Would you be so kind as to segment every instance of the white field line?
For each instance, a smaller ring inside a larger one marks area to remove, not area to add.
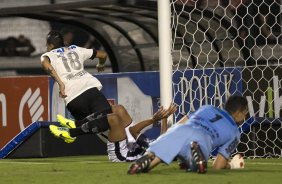
[[[249,160],[246,161],[245,159],[245,165],[277,165],[282,166],[282,163],[270,162],[262,162]],[[215,160],[211,160],[207,161],[212,163],[214,161]]]
[[[14,164],[31,165],[42,165],[55,164],[56,162],[17,162],[19,161],[14,162],[10,161],[6,162],[7,161],[3,162],[0,161],[0,164]],[[257,162],[251,161],[252,162],[246,161],[245,164],[248,165],[277,165],[282,166],[282,163],[268,162],[259,162],[255,161]],[[109,161],[96,161],[92,160],[94,161],[74,161],[71,163],[86,164],[93,164],[108,163],[112,163]],[[209,160],[209,162],[212,162],[212,160]],[[62,163],[61,161],[59,162],[56,163]],[[66,163],[69,162],[68,160]]]
[[[19,164],[24,165],[41,165],[56,164],[56,163],[57,162],[20,162],[16,161],[16,162],[9,161],[1,162],[0,160],[0,164],[17,164],[21,165]],[[108,163],[112,163],[109,161],[74,161],[72,162],[70,163],[88,164],[93,164]],[[58,162],[57,163],[63,163],[62,161]],[[66,162],[65,163],[66,163],[70,162],[68,161]]]
[[[1,162],[0,160],[0,164],[17,164],[21,165],[19,164],[24,165],[45,165],[52,164],[54,163],[44,162],[9,162],[11,161],[7,162]]]
[[[252,162],[254,161],[248,162],[249,161],[245,162],[245,164],[250,165],[281,165],[282,167],[282,163],[268,162],[269,163],[263,162]],[[109,161],[78,161],[80,162],[75,162],[78,163],[86,164],[99,163],[113,163]],[[127,162],[120,162],[123,163],[129,163]],[[209,162],[211,162],[210,160]]]
[[[267,163],[263,162],[245,162],[246,165],[277,165],[282,166],[282,163],[278,163],[270,162]]]

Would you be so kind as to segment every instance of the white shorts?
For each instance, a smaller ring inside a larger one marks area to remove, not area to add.
[[[127,141],[126,139],[118,142],[112,142],[108,141],[107,143],[107,147],[108,157],[110,161],[115,162],[125,162],[126,160],[127,155],[128,151],[127,145]]]
[[[140,153],[141,153],[135,139],[134,139],[129,130],[129,128],[132,123],[131,124],[125,128],[126,136],[127,134],[127,139],[117,142],[113,142],[107,141],[107,151],[109,160],[113,162],[129,162],[134,161],[142,156]]]

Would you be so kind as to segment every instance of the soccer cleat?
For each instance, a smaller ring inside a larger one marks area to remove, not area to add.
[[[59,127],[54,125],[50,125],[49,128],[52,134],[56,136],[54,137],[62,138],[66,143],[70,143],[74,142],[76,138],[70,136],[69,131],[69,129],[65,127]]]
[[[134,164],[131,164],[129,169],[127,173],[130,174],[138,174],[142,172],[141,164],[136,163],[132,163]]]
[[[195,171],[202,174],[205,173],[206,173],[207,169],[207,163],[202,152],[200,148],[200,146],[197,142],[193,141],[191,144],[192,157],[193,161],[194,168],[192,169]]]
[[[60,125],[68,128],[76,128],[75,122],[72,120],[66,118],[59,114],[57,116],[57,120],[59,121]]]
[[[179,163],[178,162],[179,169],[184,170],[188,170],[189,168],[189,162],[187,161],[188,160],[183,157],[179,155],[175,158],[177,159]]]
[[[179,169],[183,170],[187,170],[189,167],[189,165],[185,163],[181,163],[183,162],[179,163],[178,162]]]
[[[149,171],[149,167],[152,160],[152,159],[149,155],[145,155],[140,158],[136,160],[137,161],[131,164],[127,173],[130,174],[138,174],[143,172],[144,173],[148,172]]]

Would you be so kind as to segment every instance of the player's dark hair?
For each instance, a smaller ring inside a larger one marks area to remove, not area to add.
[[[60,32],[52,30],[52,31],[49,32],[47,36],[47,44],[53,44],[54,46],[53,50],[54,49],[59,48],[64,46],[64,40],[62,34]]]
[[[236,95],[232,96],[230,96],[226,102],[225,105],[225,110],[226,110],[230,113],[236,112],[237,110],[241,111],[245,111],[243,110],[247,109],[248,103],[246,98],[242,96]]]

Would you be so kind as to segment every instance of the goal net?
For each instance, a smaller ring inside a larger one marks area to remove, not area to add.
[[[250,117],[254,117],[254,119],[250,119],[241,127],[242,135],[237,151],[247,157],[281,157],[282,153],[282,128],[281,124],[282,88],[282,67],[281,63],[282,55],[281,19],[280,0],[232,0],[228,1],[204,0],[170,0],[171,12],[172,46],[173,74],[172,78],[173,90],[173,100],[179,107],[174,118],[178,119],[188,112],[193,111],[202,105],[207,104],[211,104],[218,107],[222,107],[227,98],[233,94],[242,94],[247,98],[249,107]]]

